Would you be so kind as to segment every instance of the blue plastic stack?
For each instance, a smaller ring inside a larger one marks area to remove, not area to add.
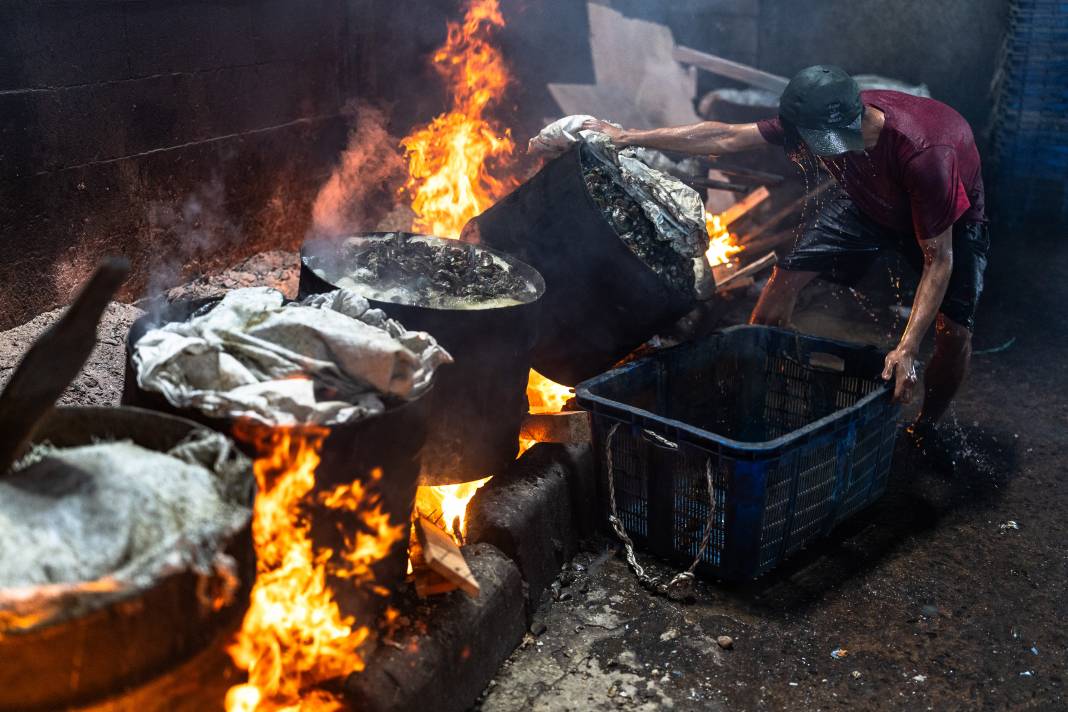
[[[995,88],[995,130],[993,135],[998,174],[996,197],[999,215],[1006,218],[1059,223],[1068,222],[1068,192],[1064,185],[1068,170],[1068,0],[1012,0],[1008,29]]]

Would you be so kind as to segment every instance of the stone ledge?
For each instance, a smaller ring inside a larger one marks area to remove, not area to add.
[[[539,599],[564,564],[576,553],[579,539],[589,533],[596,521],[596,504],[593,460],[588,446],[539,443],[519,458],[507,472],[493,479],[477,493],[468,508],[468,540],[492,544],[516,563],[526,586],[527,610],[536,610]]]
[[[522,580],[516,566],[498,550],[489,544],[481,543],[464,547],[463,551],[471,570],[481,587],[480,596],[474,600],[458,590],[436,598],[415,613],[408,613],[412,622],[392,641],[397,645],[382,645],[368,661],[365,671],[350,676],[344,684],[346,701],[362,712],[381,712],[432,708],[437,712],[462,712],[474,703],[500,666],[522,639],[526,626]]]

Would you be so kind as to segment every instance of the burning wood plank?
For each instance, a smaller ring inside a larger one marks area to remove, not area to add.
[[[773,266],[777,261],[777,255],[773,252],[769,252],[767,255],[748,265],[729,274],[717,275],[714,269],[714,274],[717,278],[716,291],[725,291],[744,285],[746,278],[750,278],[764,269]]]
[[[473,576],[459,548],[447,534],[427,519],[421,516],[415,522],[415,530],[421,553],[422,563],[436,576],[428,576],[426,571],[416,570],[413,574],[419,596],[448,591],[443,584],[448,583],[452,588],[458,587],[473,598],[478,597],[480,590],[479,583]],[[413,557],[413,566],[417,563]],[[426,593],[420,592],[421,587]]]
[[[565,411],[556,413],[549,413],[529,414],[525,419],[522,426],[520,437],[526,439],[538,442],[565,443],[586,443],[592,440],[589,416],[585,411]]]
[[[751,210],[759,205],[769,197],[769,192],[766,187],[762,186],[746,195],[743,199],[732,205],[719,215],[722,226],[727,226],[739,219]]]

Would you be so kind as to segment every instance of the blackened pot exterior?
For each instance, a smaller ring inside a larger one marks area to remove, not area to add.
[[[370,483],[375,470],[381,471],[381,477],[371,490],[381,495],[383,511],[389,513],[391,524],[398,525],[410,521],[420,470],[420,455],[426,435],[430,392],[414,400],[390,406],[380,415],[349,423],[331,426],[322,446],[316,474],[316,492],[328,492],[340,485],[358,481]],[[218,297],[174,302],[151,311],[133,323],[128,339],[123,403],[179,415],[226,434],[233,434],[235,422],[229,419],[210,418],[195,410],[174,408],[162,395],[139,388],[132,358],[134,344],[150,329],[159,324],[186,320],[196,312],[220,301]],[[336,552],[344,550],[337,524],[350,535],[359,522],[341,521],[346,516],[316,507],[313,519],[313,538],[318,545],[327,546]],[[389,555],[372,566],[377,584],[388,589],[399,585],[406,576],[408,539],[403,538],[391,547]],[[368,598],[349,581],[334,587],[337,597],[345,612],[358,613],[378,609],[383,597]],[[236,442],[251,457],[257,457],[255,445],[237,437]]]
[[[462,239],[515,255],[542,273],[546,286],[532,359],[533,368],[555,382],[572,385],[605,371],[665,327],[674,323],[691,309],[695,301],[673,291],[621,241],[590,196],[583,177],[579,151],[573,149],[545,165],[539,173],[467,225]]]
[[[526,396],[531,350],[536,340],[540,298],[523,304],[485,309],[450,309],[422,307],[371,300],[370,304],[400,322],[406,329],[430,333],[452,356],[455,363],[441,367],[435,377],[434,388],[426,397],[429,402],[429,426],[421,464],[421,483],[434,485],[461,483],[500,473],[516,458],[520,428],[528,409]],[[307,246],[303,251],[298,297],[338,289],[315,273],[309,264]],[[539,298],[544,290],[543,281],[536,271],[511,256],[488,250],[517,269],[535,285]],[[405,233],[370,233],[357,236],[370,238]]]

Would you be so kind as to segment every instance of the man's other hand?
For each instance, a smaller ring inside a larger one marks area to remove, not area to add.
[[[587,119],[581,126],[581,130],[588,130],[598,132],[607,135],[612,142],[617,146],[621,146],[625,145],[623,139],[625,133],[623,129],[608,122],[598,119]]]
[[[914,388],[917,382],[916,361],[916,355],[914,351],[905,347],[899,346],[886,356],[884,370],[881,377],[888,381],[894,378],[895,384],[893,397],[896,402],[907,404],[911,402]]]

